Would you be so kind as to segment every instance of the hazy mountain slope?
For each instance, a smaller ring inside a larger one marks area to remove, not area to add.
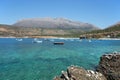
[[[96,30],[100,29],[91,24],[85,23],[75,21],[67,20],[69,19],[59,18],[30,18],[32,19],[27,19],[21,20],[12,25],[0,25],[0,36],[12,36],[19,37],[30,36],[28,37],[39,36],[37,37],[42,36],[68,36],[77,37],[82,33],[86,31]]]
[[[0,36],[4,37],[8,36],[12,36],[16,33],[14,27],[9,26],[11,25],[6,25],[0,24]]]
[[[16,26],[31,27],[35,27],[46,28],[50,28],[65,29],[81,29],[81,31],[84,30],[82,31],[87,31],[99,29],[99,28],[91,24],[85,23],[75,21],[67,20],[69,19],[59,18],[30,18],[32,19],[27,19],[21,20],[17,22],[14,24],[12,25]]]
[[[83,32],[81,30],[73,29],[69,29],[71,30],[67,29],[63,30],[63,29],[50,28],[46,28],[32,27],[22,27],[7,25],[1,25],[0,23],[0,36],[3,37],[11,37],[9,36],[18,37],[26,37],[24,36],[32,37],[47,36],[78,36],[80,32]],[[78,34],[78,35],[76,35],[77,33]]]
[[[102,30],[94,30],[90,32],[84,33],[81,35],[85,35],[90,38],[104,38],[102,37],[106,38],[106,37],[110,38],[108,37],[113,38],[120,38],[120,22],[117,23]]]
[[[118,23],[111,26],[105,29],[107,31],[120,31],[120,22],[118,22]]]

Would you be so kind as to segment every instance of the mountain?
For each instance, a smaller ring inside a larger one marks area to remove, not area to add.
[[[98,30],[99,28],[91,24],[87,23],[86,23],[75,21],[70,20],[62,18],[32,18],[30,19],[26,19],[18,21],[15,24],[11,25],[5,25],[1,24],[0,27],[0,36],[7,37],[11,36],[16,37],[33,37],[48,36],[55,36],[59,37],[57,36],[68,37],[79,37],[80,34],[87,31]]]
[[[85,33],[84,32],[81,36],[85,35],[84,36],[86,35],[88,38],[107,38],[105,37],[110,38],[120,38],[120,22],[117,23],[104,29],[100,30],[95,30]]]
[[[108,27],[105,29],[103,30],[110,31],[120,31],[120,22],[119,22],[115,24],[109,27]]]
[[[27,27],[33,27],[46,28],[50,28],[54,29],[52,28],[57,29],[80,29],[82,31],[88,31],[95,30],[99,29],[99,28],[91,24],[87,23],[80,22],[76,21],[68,20],[70,19],[58,18],[32,18],[28,19],[24,19],[19,21],[12,25],[16,26]]]
[[[29,36],[27,37],[38,36],[36,35],[41,36],[41,29],[39,28],[33,28],[21,27],[10,25],[8,25],[0,24],[0,37],[24,37]]]

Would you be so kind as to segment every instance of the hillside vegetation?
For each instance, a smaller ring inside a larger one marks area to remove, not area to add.
[[[31,19],[26,19],[18,21],[12,25],[2,25],[1,23],[0,28],[0,36],[7,37],[11,36],[16,37],[34,37],[47,36],[68,37],[79,37],[80,34],[87,31],[98,30],[99,28],[91,24],[87,23],[80,22],[76,21],[68,20],[70,19],[58,18],[29,18]]]
[[[54,29],[64,29],[62,30],[69,29],[80,29],[82,31],[88,31],[95,30],[99,29],[99,28],[89,23],[85,23],[76,21],[68,20],[70,19],[58,18],[29,18],[31,19],[26,19],[20,20],[13,24],[13,26],[26,27],[33,27],[46,28],[51,29],[49,28]]]
[[[91,38],[107,38],[105,37],[112,38],[119,38],[120,36],[120,24],[116,24],[114,25],[102,30],[95,30],[88,32],[82,34],[81,37],[86,36],[84,37]]]
[[[27,19],[19,21],[13,25],[2,25],[1,23],[0,28],[0,37],[36,37],[47,36],[64,37],[72,37],[89,38],[120,38],[120,23],[116,24],[105,29],[100,29],[90,24],[86,23],[77,22],[66,19],[60,18],[44,18],[42,19]]]
[[[76,29],[64,29],[50,28],[46,28],[32,27],[21,27],[6,25],[0,25],[0,37],[34,37],[49,36],[55,36],[60,37],[58,36],[63,37],[79,37],[80,33],[84,32],[83,31]]]

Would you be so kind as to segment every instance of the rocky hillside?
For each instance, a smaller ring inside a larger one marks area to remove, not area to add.
[[[116,53],[118,54],[114,53],[112,54],[106,54],[101,57],[100,60],[99,66],[97,70],[98,71],[105,75],[107,79],[108,80],[120,80],[120,53]]]
[[[115,24],[109,27],[102,30],[95,30],[88,32],[84,34],[84,32],[81,36],[81,37],[86,36],[88,38],[120,38],[120,23],[116,23],[118,24]]]
[[[61,29],[80,29],[82,31],[89,31],[99,29],[99,28],[91,24],[87,23],[80,22],[76,21],[68,20],[70,19],[58,18],[30,18],[32,19],[27,19],[21,20],[17,22],[14,24],[13,23],[14,26],[29,27],[33,27],[46,28]]]
[[[25,37],[25,36],[29,37],[33,37],[48,36],[56,36],[59,37],[57,36],[67,37],[65,36],[70,37],[77,37],[82,33],[88,31],[99,29],[100,28],[98,28],[91,24],[85,23],[75,21],[67,20],[69,19],[59,18],[34,18],[30,19],[27,19],[21,20],[12,25],[0,25],[0,36],[7,37],[11,36],[20,37]]]
[[[75,37],[79,36],[79,32],[80,33],[83,31],[76,29],[62,29],[50,28],[46,28],[32,27],[22,27],[7,25],[0,25],[0,37],[34,37],[49,36],[58,36],[56,37],[61,36],[65,37],[64,36],[70,37],[68,36]]]
[[[117,23],[103,30],[108,31],[120,31],[120,22]]]

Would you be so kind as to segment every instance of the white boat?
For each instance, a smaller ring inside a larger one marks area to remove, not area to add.
[[[42,41],[33,41],[33,43],[42,43]]]
[[[19,38],[21,39],[15,39],[18,41],[22,41],[24,39]]]
[[[90,40],[88,40],[88,42],[93,42]]]
[[[36,38],[35,37],[33,43],[42,43],[44,41],[40,40],[39,40]]]

